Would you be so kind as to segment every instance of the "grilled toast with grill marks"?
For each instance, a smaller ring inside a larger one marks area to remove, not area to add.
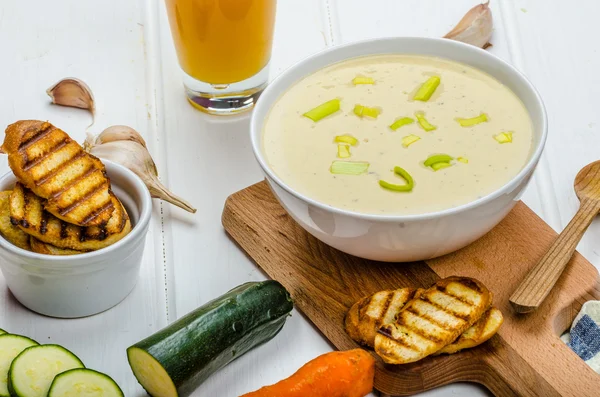
[[[348,335],[359,344],[373,347],[376,334],[381,325],[394,322],[397,314],[405,305],[409,301],[414,297],[416,289],[412,288],[402,288],[400,289],[379,291],[372,295],[363,298],[353,305],[347,313],[345,319],[345,329]]]
[[[32,236],[28,236],[30,240],[31,251],[42,254],[51,255],[75,255],[85,253],[83,252],[65,248],[59,248],[47,243],[41,241]]]
[[[417,361],[429,355],[438,351],[455,340],[481,317],[491,304],[492,298],[491,294],[484,285],[475,279],[459,277],[450,277],[439,281],[431,287],[422,292],[419,296],[410,300],[398,314],[396,320],[392,323],[381,326],[375,338],[374,348],[376,352],[387,364],[402,364]]]
[[[30,250],[29,236],[18,227],[12,224],[10,218],[10,209],[9,204],[11,191],[0,192],[0,234],[11,243],[16,246],[26,250]]]
[[[7,127],[5,139],[1,148],[8,156],[9,165],[18,180],[37,195],[47,200],[44,207],[56,217],[69,223],[81,226],[101,226],[107,223],[115,207],[111,197],[110,182],[106,174],[104,165],[99,159],[85,152],[79,144],[70,138],[68,134],[47,122],[32,120],[15,122]]]
[[[66,223],[44,210],[44,201],[20,183],[16,183],[10,198],[10,207],[11,221],[14,225],[18,225],[24,232],[44,242],[60,248],[65,248],[80,251],[91,251],[106,247],[116,242],[128,234],[131,229],[131,224],[128,216],[120,201],[111,192],[111,197],[115,210],[106,225],[101,227],[96,226],[82,227]]]
[[[479,320],[463,333],[457,340],[438,351],[433,355],[446,354],[452,354],[460,351],[464,349],[475,347],[485,342],[495,335],[502,324],[504,319],[501,311],[494,307],[492,307],[486,311]]]
[[[363,298],[353,305],[348,312],[345,319],[345,330],[352,339],[358,343],[372,348],[378,329],[383,325],[393,323],[397,315],[407,302],[414,297],[418,297],[425,289],[402,288],[401,289],[380,291],[370,296]],[[464,349],[474,347],[490,339],[498,330],[503,322],[501,311],[492,307],[485,312],[479,320],[468,329],[455,341],[433,354],[452,354]]]

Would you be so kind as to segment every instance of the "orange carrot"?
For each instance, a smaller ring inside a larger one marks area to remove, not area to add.
[[[372,392],[375,366],[375,361],[371,354],[361,349],[356,349],[347,351],[338,351],[324,354],[308,362],[291,376],[275,384],[263,387],[256,391],[245,394],[242,397],[363,397]]]

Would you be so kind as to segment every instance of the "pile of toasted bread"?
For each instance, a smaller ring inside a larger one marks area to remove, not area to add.
[[[418,361],[430,355],[444,354],[452,354],[464,349],[477,346],[491,338],[499,329],[503,321],[502,312],[492,306],[492,295],[484,285],[475,279],[463,277],[451,277],[440,280],[428,289],[405,288],[381,291],[363,298],[351,307],[345,318],[345,329],[349,336],[359,344],[373,348],[383,361],[390,364],[403,364]]]
[[[16,246],[35,252],[52,255],[70,255],[97,250],[111,245],[129,233],[132,226],[123,204],[114,194],[103,163],[96,157],[88,153],[66,133],[47,122],[31,120],[17,122],[8,126],[1,150],[8,155],[9,166],[18,180],[11,191],[0,192],[0,234]]]

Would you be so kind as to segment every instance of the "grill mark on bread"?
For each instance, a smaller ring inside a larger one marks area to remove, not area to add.
[[[415,296],[415,289],[411,288],[402,288],[394,290],[387,290],[379,291],[369,296],[364,297],[357,302],[350,308],[345,317],[344,322],[345,329],[349,336],[358,343],[367,346],[373,347],[375,338],[378,330],[382,325],[392,323],[396,320],[396,316],[408,301]]]
[[[415,334],[416,334],[427,340],[432,340],[439,343],[442,339],[433,333],[429,333],[424,329],[420,328],[418,325],[408,324],[406,319],[401,318],[397,323]],[[446,325],[434,321],[418,312],[414,311],[410,308],[405,311],[411,314],[416,317],[424,320],[443,330]]]
[[[48,150],[48,152],[41,155],[33,159],[28,159],[23,166],[23,171],[29,171],[30,169],[46,160],[49,155],[63,148],[73,141],[69,138],[65,138],[57,143],[57,144]]]
[[[485,287],[474,279],[451,277],[439,281],[427,290],[414,294],[418,297],[413,297],[399,313],[395,322],[380,328],[375,338],[375,351],[382,356],[384,362],[394,364],[402,364],[417,361],[441,349],[455,341],[477,321],[490,306],[492,297]],[[416,344],[413,354],[405,348],[408,341]]]
[[[475,322],[475,324],[466,331],[451,344],[446,346],[434,354],[436,355],[443,354],[453,354],[459,351],[477,346],[488,340],[496,334],[503,322],[503,317],[500,310],[492,307],[485,312],[480,319]]]
[[[47,230],[47,228],[48,216],[46,211],[43,211],[42,214],[41,224],[40,227],[40,233],[42,234],[46,234]]]
[[[476,292],[481,293],[483,292],[479,285],[477,283],[470,279],[466,278],[460,280],[460,284]]]
[[[79,152],[65,162],[61,164],[50,172],[35,182],[35,186],[41,186],[47,183],[51,179],[58,174],[67,167],[71,165],[76,161],[81,158],[85,156],[85,152]],[[93,164],[90,164],[90,168],[94,169]],[[67,187],[69,186],[71,185],[67,185]]]
[[[131,229],[129,218],[121,202],[111,192],[110,199],[116,209],[106,225],[101,227],[97,226],[83,227],[73,225],[61,220],[44,210],[43,205],[44,200],[35,195],[18,182],[11,194],[10,206],[11,216],[13,220],[18,222],[18,226],[26,233],[45,243],[61,248],[82,251],[88,251],[103,248],[114,243],[126,235]],[[24,222],[28,222],[27,228],[23,227]],[[26,196],[28,201],[27,207],[25,204]]]
[[[426,313],[418,311],[414,307],[410,307],[406,309],[406,311],[418,317],[421,317],[425,319],[432,324],[442,329],[443,329],[448,326],[448,324],[443,322],[439,321],[430,315]],[[442,309],[438,309],[442,311],[444,310]],[[447,311],[446,314],[450,314]],[[402,314],[398,313],[398,316]]]
[[[87,178],[94,173],[98,171],[91,163],[88,168],[78,177],[74,179],[59,191],[53,194],[52,199],[56,200],[65,192],[75,185],[80,182],[84,179]],[[58,175],[61,170],[58,170],[59,172],[53,174],[47,179],[51,179],[57,175]],[[82,154],[76,158],[73,160],[76,161],[84,155]]]
[[[398,345],[408,350],[410,350],[414,352],[418,352],[418,347],[414,345],[409,343],[402,338],[396,338],[394,339],[390,339],[392,340],[394,344]]]
[[[445,308],[437,303],[430,300],[427,296],[421,295],[419,299],[431,305],[436,307],[439,310],[458,318],[464,321],[468,321],[470,317],[469,315],[463,315],[454,311],[450,310],[449,308]],[[473,307],[473,305],[466,303],[468,302],[460,301],[467,304],[471,307]],[[453,295],[447,294],[451,297]]]
[[[384,331],[385,326],[381,328],[378,332],[388,337],[390,341],[405,348],[409,350],[415,351],[419,350],[415,349],[416,346],[403,339],[397,339],[393,337],[393,332],[390,327],[390,329],[385,329]],[[405,333],[401,331],[400,332],[407,336],[408,334]]]
[[[395,294],[393,292],[387,294],[386,299],[384,303],[381,307],[381,313],[379,318],[377,322],[375,323],[379,326],[383,322],[383,318],[386,316],[391,304]]]
[[[82,147],[62,130],[47,122],[32,120],[15,122],[7,127],[2,149],[8,154],[9,164],[18,180],[40,197],[48,200],[45,204],[45,208],[54,215],[69,223],[81,226],[99,226],[107,223],[116,206],[110,204],[110,182],[106,175],[105,167],[99,159],[85,152]],[[54,196],[70,188],[66,194]],[[91,168],[101,172],[93,175]]]
[[[378,331],[381,334],[391,338],[392,336],[391,326],[387,325],[383,325],[385,326],[380,327]]]
[[[68,225],[66,222],[62,221],[60,221],[60,238],[64,239],[68,237],[68,230],[67,232]]]
[[[459,296],[451,294],[451,293],[447,291],[445,287],[441,287],[441,288],[438,286],[437,290],[460,301],[465,304],[470,306],[474,306],[475,305],[471,302]],[[475,291],[473,292],[480,293],[479,291],[472,290]],[[464,284],[460,283],[462,285],[465,287],[466,287]],[[472,288],[467,287],[467,288],[472,289]]]
[[[83,218],[85,219],[81,222],[85,225],[89,224],[92,221],[101,215],[105,212],[110,211],[112,212],[114,210],[114,206],[111,200],[109,202],[98,210],[92,212],[87,216]],[[106,221],[100,225],[102,226],[106,225]]]
[[[419,348],[445,343],[454,336],[446,329],[471,320],[452,315],[431,300],[436,299],[447,306],[458,303],[468,307],[462,307],[461,313],[472,305],[448,298],[452,297],[439,289],[431,290],[402,288],[400,289],[379,291],[356,302],[348,311],[344,320],[346,332],[353,340],[362,345],[373,347],[375,338],[379,335],[379,346],[377,353],[392,360],[399,355],[407,357],[419,354]],[[489,339],[497,332],[503,321],[501,312],[495,308],[489,308],[466,330],[432,355],[450,354],[480,345]],[[413,305],[407,306],[409,301],[413,301]],[[419,299],[423,295],[424,299]]]
[[[70,205],[64,208],[59,208],[58,210],[59,214],[64,216],[79,206],[88,199],[95,195],[97,193],[102,190],[107,186],[107,182],[103,182],[96,186],[89,192],[80,199],[75,201]],[[107,206],[108,205],[104,205],[104,206],[97,210],[90,213],[92,214],[95,212],[100,213],[106,210]],[[84,219],[83,223],[87,223],[91,215],[87,215]],[[112,206],[111,202],[107,203]]]
[[[22,155],[26,156],[25,149],[37,142],[54,130],[56,128],[52,124],[48,123],[44,123],[41,130],[34,126],[27,129],[24,135],[25,137],[30,131],[38,130],[38,132],[34,135],[28,139],[20,143],[19,148],[18,147],[19,152],[22,152]]]

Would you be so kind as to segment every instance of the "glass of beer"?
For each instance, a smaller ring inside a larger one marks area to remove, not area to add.
[[[268,70],[271,53],[276,5],[276,0],[165,0],[172,34],[180,66],[183,72],[183,81],[189,102],[201,111],[211,114],[223,115],[237,113],[252,107],[268,82]]]

